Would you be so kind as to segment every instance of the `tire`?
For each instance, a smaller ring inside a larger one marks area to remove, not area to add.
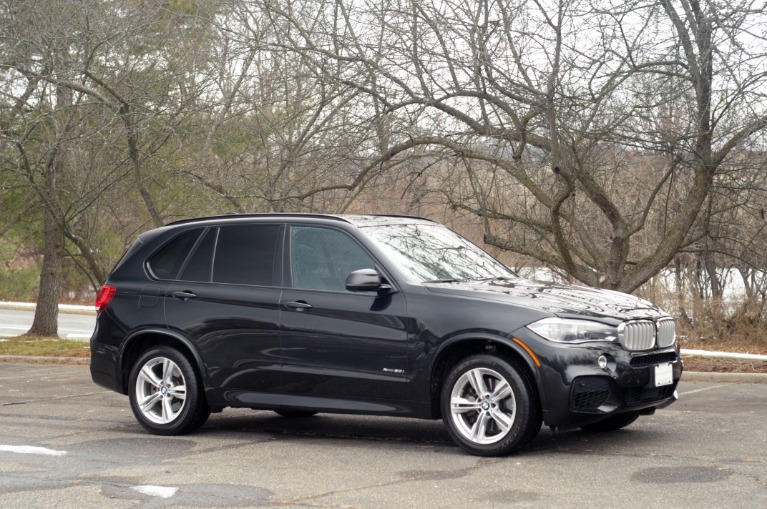
[[[282,417],[290,419],[296,419],[309,418],[315,416],[317,412],[310,411],[306,411],[290,409],[282,409],[278,410],[273,411]]]
[[[150,433],[158,435],[183,435],[194,431],[204,424],[210,414],[211,410],[202,391],[202,384],[194,368],[187,358],[176,349],[165,345],[150,349],[141,355],[132,369],[129,380],[129,396],[131,408],[136,419]]]
[[[598,422],[582,426],[581,429],[588,432],[611,432],[625,427],[631,424],[638,419],[639,414],[633,412],[624,413],[615,415]]]
[[[481,456],[502,456],[515,452],[529,443],[537,434],[541,426],[541,416],[540,407],[534,387],[527,373],[505,359],[487,354],[478,354],[462,360],[449,371],[441,390],[441,412],[447,432],[460,447],[471,454]]]

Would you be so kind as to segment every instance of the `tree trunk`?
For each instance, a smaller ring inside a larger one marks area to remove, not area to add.
[[[34,320],[32,326],[27,335],[58,337],[58,306],[61,289],[60,275],[64,253],[64,243],[63,229],[56,215],[56,211],[50,197],[57,195],[57,177],[63,172],[64,158],[60,144],[55,144],[51,151],[43,171],[44,182],[43,205],[43,220],[44,232],[43,263],[40,275],[40,282]],[[63,86],[56,86],[56,110],[63,111],[72,104],[72,92]],[[58,142],[67,129],[67,124],[54,124],[57,128],[56,137]],[[49,197],[46,201],[45,196]]]
[[[59,276],[61,271],[63,247],[63,237],[60,225],[49,209],[44,207],[44,225],[45,229],[43,266],[40,275],[40,283],[34,319],[32,326],[26,335],[53,337],[58,337],[58,305],[61,289]]]
[[[683,275],[684,269],[681,256],[677,254],[674,259],[675,292],[677,301],[678,313],[679,315],[686,324],[690,325],[692,324],[692,320],[687,312],[685,304],[685,292],[686,294],[685,281]]]

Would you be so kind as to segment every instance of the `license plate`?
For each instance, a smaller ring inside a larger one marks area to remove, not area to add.
[[[673,371],[671,363],[667,363],[663,364],[655,365],[654,379],[655,387],[659,387],[672,384],[673,382]]]

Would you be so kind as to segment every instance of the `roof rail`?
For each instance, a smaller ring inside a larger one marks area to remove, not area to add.
[[[419,216],[390,214],[330,214],[308,213],[248,213],[242,214],[235,212],[227,212],[221,215],[204,216],[177,220],[167,224],[165,226],[184,224],[201,221],[210,221],[224,219],[230,219],[234,217],[246,219],[247,218],[265,218],[269,217],[276,218],[282,217],[291,218],[304,218],[327,219],[350,223],[354,222],[352,218],[357,217],[371,217],[388,218],[411,219],[434,222],[433,220]]]
[[[322,219],[332,219],[345,222],[349,222],[340,215],[309,213],[250,213],[242,214],[234,212],[228,212],[221,215],[204,216],[177,220],[166,224],[165,226],[184,224],[193,222],[223,219],[229,219],[233,217],[242,218],[254,218],[277,217],[304,217]]]

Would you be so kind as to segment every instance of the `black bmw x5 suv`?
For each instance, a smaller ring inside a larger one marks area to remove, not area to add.
[[[380,216],[274,215],[215,216],[181,221],[141,234],[112,272],[97,295],[98,320],[91,342],[91,371],[94,382],[128,396],[136,420],[152,434],[171,435],[192,432],[203,424],[211,413],[229,406],[271,410],[286,417],[305,417],[320,412],[374,414],[444,420],[449,435],[467,452],[487,456],[503,455],[523,447],[535,437],[542,423],[553,427],[616,430],[676,400],[676,387],[683,370],[672,317],[645,301],[618,292],[524,280],[475,245],[440,224],[421,218]]]

